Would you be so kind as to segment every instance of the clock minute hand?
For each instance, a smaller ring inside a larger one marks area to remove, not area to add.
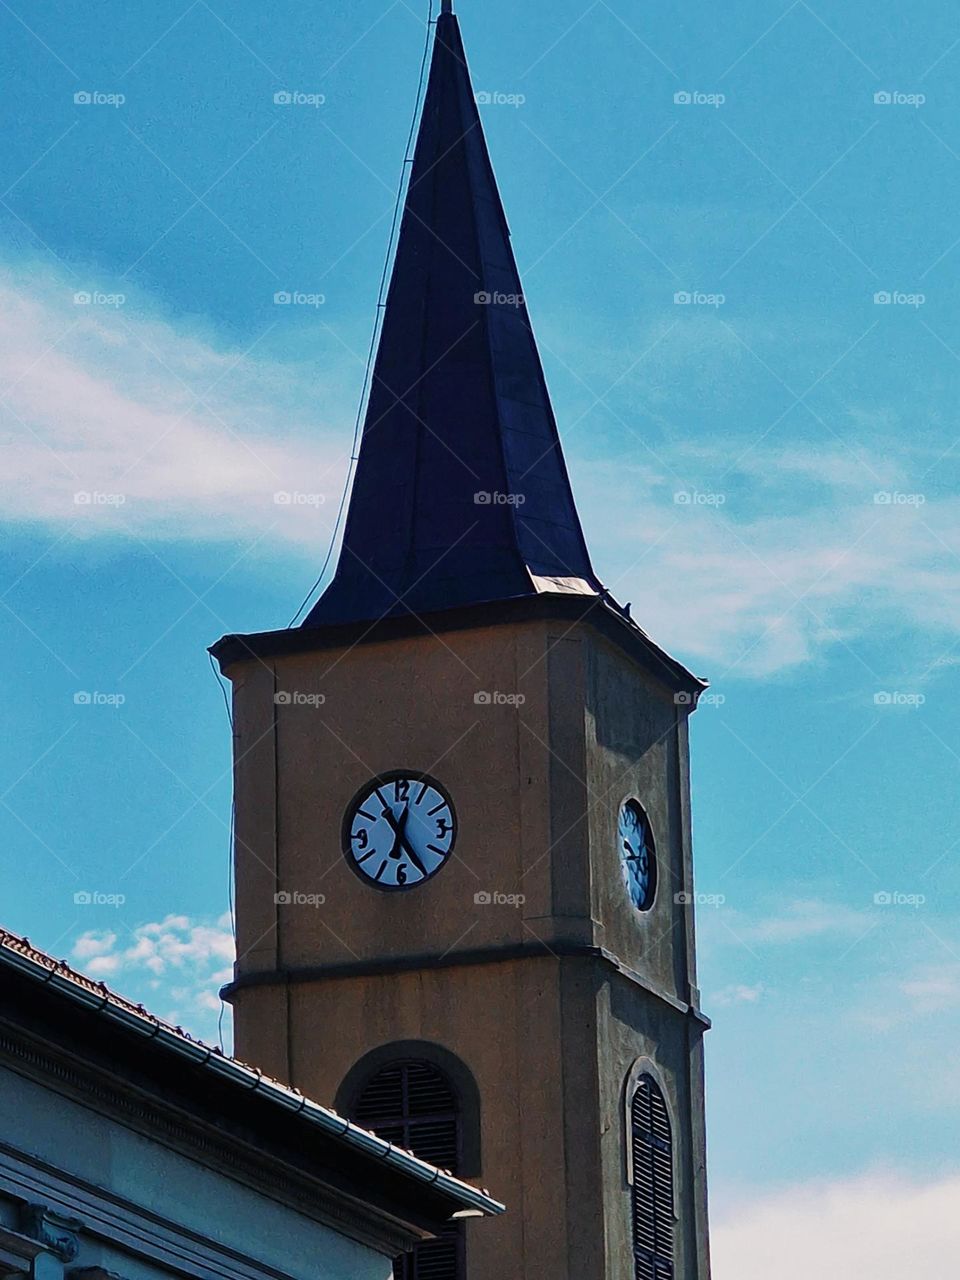
[[[398,839],[407,855],[423,876],[426,877],[428,873],[417,852],[411,844],[406,834],[406,825],[409,814],[409,804],[407,804],[400,818],[398,825]]]
[[[397,848],[401,846],[411,861],[424,877],[429,875],[417,852],[410,843],[405,833],[406,824],[409,814],[409,805],[406,805],[398,820],[390,809],[384,808],[384,815],[395,834],[396,839],[391,856],[397,856]]]
[[[382,813],[395,835],[394,843],[389,855],[393,859],[398,859],[403,850],[423,876],[427,876],[427,871],[418,855],[409,842],[405,834],[406,823],[409,813],[409,805],[406,805],[398,819],[386,805]]]
[[[401,834],[400,839],[402,845],[408,856],[423,876],[426,877],[428,873],[419,856],[408,840],[405,835]]]
[[[403,841],[403,818],[399,823],[389,806],[385,804],[382,811],[382,815],[387,821],[394,834],[394,841],[388,856],[392,859],[397,859],[401,856],[399,851]]]

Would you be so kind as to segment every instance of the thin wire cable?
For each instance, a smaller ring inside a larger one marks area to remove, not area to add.
[[[233,853],[234,847],[236,804],[234,795],[231,802],[231,811],[228,850],[228,902],[232,936],[236,948],[236,923],[234,905],[234,884],[235,866]],[[212,654],[208,654],[210,665],[219,685],[223,697],[226,715],[233,735],[234,723],[228,690]],[[226,1006],[221,997],[218,1021],[218,1039],[221,1052],[226,1053],[223,1024]]]
[[[223,697],[227,718],[232,732],[233,729],[233,718],[229,695],[226,685],[222,677],[212,654],[208,653],[208,657],[211,668],[218,682]]]
[[[231,812],[228,854],[228,901],[232,935],[234,940],[236,954],[237,937],[235,911],[234,906],[234,889],[235,861],[233,855],[235,832],[236,802],[234,797],[231,806]],[[222,1053],[227,1054],[227,1050],[224,1042],[224,1016],[226,1012],[226,1003],[220,996],[220,1007],[218,1019],[218,1035],[219,1045]]]
[[[407,166],[412,162],[410,150],[414,137],[424,91],[425,75],[430,44],[430,30],[433,23],[433,0],[428,0],[428,17],[414,108],[404,150],[404,159],[395,201],[387,249],[379,284],[376,315],[366,360],[364,379],[355,422],[350,461],[329,546],[319,574],[287,628],[294,626],[323,579],[334,551],[357,458],[357,449],[373,364],[373,358],[381,326],[385,303],[384,294],[393,252],[403,199]],[[236,806],[234,798],[231,809],[228,861],[228,900],[232,932],[236,945],[235,892],[235,863],[233,855],[235,834]],[[234,723],[228,691],[212,655],[208,655],[211,667],[220,687],[229,724],[233,734]],[[218,1035],[221,1051],[225,1052],[223,1032],[223,1020],[226,1007],[222,999],[218,1021]]]
[[[381,328],[385,305],[384,295],[389,273],[406,182],[407,168],[412,162],[410,151],[419,117],[424,88],[427,63],[429,52],[434,0],[429,0],[426,32],[414,109],[404,151],[404,159],[397,191],[388,243],[378,290],[378,297],[375,321],[367,354],[364,378],[355,422],[350,462],[339,504],[336,519],[329,546],[319,574],[287,627],[295,626],[325,576],[335,548],[358,455],[358,446],[366,401],[368,394],[376,346]]]

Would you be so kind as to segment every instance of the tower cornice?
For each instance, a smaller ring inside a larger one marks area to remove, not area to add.
[[[378,643],[415,635],[441,634],[488,626],[515,625],[539,621],[554,621],[572,628],[582,624],[594,628],[677,695],[687,695],[677,700],[679,706],[691,711],[708,684],[671,657],[617,607],[608,605],[600,597],[554,594],[473,605],[426,614],[384,617],[373,622],[360,622],[224,636],[209,649],[225,675],[235,663],[252,661],[267,662],[288,656]]]
[[[688,1015],[704,1030],[710,1029],[711,1021],[697,1003],[680,1000],[646,978],[607,948],[585,944],[574,939],[551,938],[549,945],[534,942],[502,946],[453,950],[435,954],[420,954],[388,959],[356,960],[332,964],[297,966],[268,970],[254,970],[237,976],[220,990],[221,998],[232,1004],[239,993],[253,987],[294,985],[388,975],[434,969],[509,963],[514,961],[535,959],[559,961],[574,959],[596,961],[677,1012]]]

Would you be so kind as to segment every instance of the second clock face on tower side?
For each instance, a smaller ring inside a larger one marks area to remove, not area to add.
[[[388,891],[409,890],[426,882],[440,871],[452,853],[457,833],[456,817],[451,799],[439,783],[424,775],[400,770],[373,779],[357,794],[345,813],[342,836],[344,854],[353,871],[374,887]]]
[[[617,835],[623,881],[631,901],[638,910],[645,911],[652,906],[656,890],[656,878],[657,868],[655,846],[648,818],[643,808],[636,799],[631,798],[624,801],[619,810]]]

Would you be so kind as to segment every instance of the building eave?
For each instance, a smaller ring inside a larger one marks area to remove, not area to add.
[[[506,1207],[485,1192],[391,1144],[251,1066],[230,1057],[173,1027],[105,987],[33,947],[26,939],[0,929],[0,977],[18,975],[40,989],[143,1043],[148,1041],[152,1052],[192,1066],[211,1086],[264,1103],[277,1114],[291,1118],[308,1133],[313,1132],[344,1147],[377,1170],[389,1169],[408,1197],[418,1185],[447,1202],[451,1213],[471,1213],[486,1216],[502,1213]]]

